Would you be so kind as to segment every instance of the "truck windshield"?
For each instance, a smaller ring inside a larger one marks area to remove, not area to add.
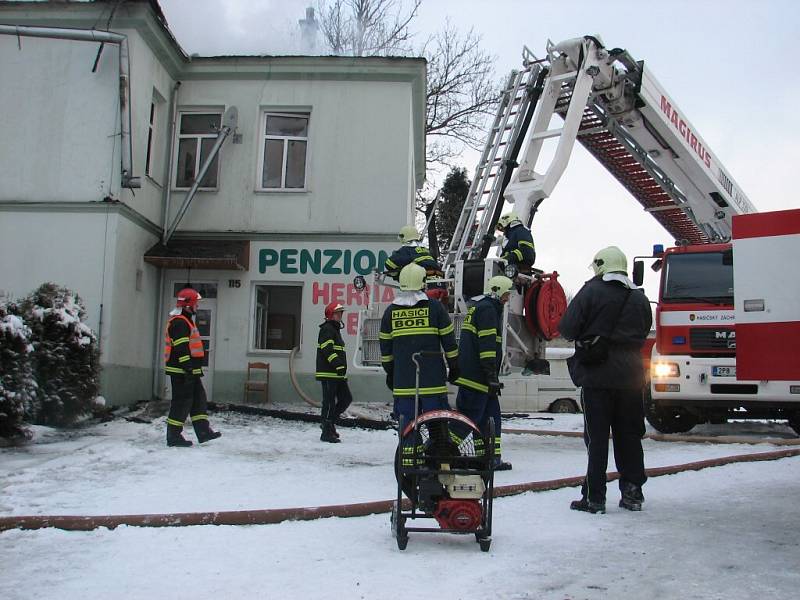
[[[706,302],[716,304],[733,304],[733,264],[724,264],[723,257],[723,252],[704,252],[688,254],[672,254],[667,257],[665,268],[664,281],[662,293],[662,302]]]

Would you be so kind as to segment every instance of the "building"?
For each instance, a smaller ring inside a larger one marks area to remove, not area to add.
[[[187,56],[172,35],[156,0],[101,1],[91,2],[0,2],[0,23],[17,27],[0,27],[0,179],[0,291],[15,298],[23,296],[45,281],[53,281],[80,293],[101,343],[102,394],[114,405],[165,395],[161,363],[164,324],[176,291],[190,283],[204,295],[198,320],[209,353],[206,384],[210,396],[220,401],[240,400],[248,361],[271,363],[271,397],[290,399],[289,354],[296,347],[295,369],[302,388],[318,393],[313,380],[317,333],[325,303],[336,300],[347,306],[345,338],[352,350],[361,295],[352,285],[353,276],[373,271],[397,245],[396,230],[414,218],[414,194],[424,180],[425,63],[423,59],[286,56]],[[350,369],[351,386],[358,400],[390,399],[381,375]],[[62,29],[90,30],[113,12],[108,35],[93,34],[104,42],[80,40]],[[189,191],[218,140],[222,145],[191,198]]]

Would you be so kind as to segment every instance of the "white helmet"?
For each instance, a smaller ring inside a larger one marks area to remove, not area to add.
[[[427,273],[425,268],[415,263],[410,263],[401,269],[399,276],[400,289],[404,291],[415,291],[422,290],[425,284]]]
[[[603,275],[614,272],[627,274],[627,259],[624,253],[616,246],[610,246],[597,252],[592,262],[589,266],[593,269],[595,275]]]
[[[513,283],[511,279],[503,275],[496,275],[489,279],[484,290],[484,295],[500,298],[511,290]]]
[[[416,227],[412,225],[404,225],[400,230],[398,234],[398,239],[403,243],[411,241],[418,241],[422,239],[422,237]]]

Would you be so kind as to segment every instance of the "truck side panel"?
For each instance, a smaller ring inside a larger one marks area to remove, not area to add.
[[[737,352],[737,379],[785,381],[800,380],[800,270],[797,265],[800,254],[800,209],[735,216],[733,220],[734,275]]]

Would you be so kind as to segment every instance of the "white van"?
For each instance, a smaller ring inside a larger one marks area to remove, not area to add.
[[[550,374],[523,376],[517,370],[506,376],[501,376],[500,380],[504,385],[500,399],[501,408],[505,412],[549,412],[572,413],[580,412],[580,389],[574,385],[568,373],[567,360],[574,352],[574,348],[557,348],[547,347],[545,355],[550,364]]]

